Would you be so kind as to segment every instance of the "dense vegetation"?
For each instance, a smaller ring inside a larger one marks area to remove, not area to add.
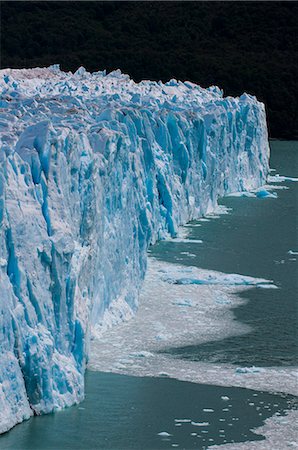
[[[298,138],[297,66],[298,62],[298,2],[84,2],[55,2],[51,1],[33,2],[15,2],[1,1],[1,67],[23,67],[44,66],[59,62],[63,70],[76,70],[81,64],[91,71],[120,68],[138,81],[145,78],[165,81],[171,78],[188,79],[204,86],[216,84],[224,88],[225,94],[238,95],[245,91],[254,94],[265,103],[268,111],[270,133],[272,137]]]

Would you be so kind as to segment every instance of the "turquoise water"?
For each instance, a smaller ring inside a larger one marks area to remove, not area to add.
[[[209,444],[248,440],[259,440],[264,438],[250,431],[251,428],[261,425],[264,419],[279,411],[281,415],[285,409],[293,406],[294,398],[290,396],[281,396],[245,389],[201,385],[163,378],[136,378],[122,375],[87,372],[86,379],[86,400],[79,405],[54,414],[36,417],[18,426],[0,438],[0,450],[29,450],[120,449],[173,449],[172,444],[178,444],[180,448],[195,449],[204,449]],[[190,419],[195,422],[206,423],[202,426],[196,426],[182,421],[181,426],[175,426],[175,419]],[[158,436],[159,432],[166,432],[172,435],[168,437]],[[230,398],[223,401],[222,396]],[[190,434],[197,433],[196,437]]]
[[[193,449],[206,449],[209,445],[264,439],[249,430],[263,424],[264,420],[276,413],[283,415],[287,409],[295,407],[294,396],[273,394],[238,388],[202,385],[165,378],[136,378],[127,376],[94,372],[86,372],[86,399],[82,404],[54,414],[33,418],[0,437],[0,449],[6,450],[137,449],[160,449],[173,448],[176,443],[180,448]],[[278,199],[228,198],[221,203],[233,209],[231,213],[189,229],[191,238],[203,240],[203,244],[194,244],[161,242],[152,249],[152,254],[161,260],[231,273],[239,273],[273,280],[279,289],[251,289],[242,294],[248,303],[234,309],[235,318],[240,322],[249,324],[253,330],[248,334],[205,344],[165,350],[178,357],[198,360],[261,366],[282,365],[291,367],[297,360],[297,261],[287,251],[297,249],[297,227],[298,183],[285,183],[290,189],[277,191]],[[297,176],[298,143],[286,142],[272,142],[272,166],[282,175]],[[175,422],[175,419],[190,419],[205,425],[197,426],[187,422]],[[196,255],[192,258],[180,252],[189,252]],[[160,431],[172,435],[167,437],[159,436]]]
[[[297,228],[298,210],[298,182],[286,182],[279,184],[290,188],[286,190],[275,190],[279,198],[226,198],[220,203],[232,209],[231,213],[207,222],[201,222],[201,227],[190,227],[190,239],[203,239],[203,244],[160,242],[153,248],[152,255],[160,260],[172,262],[176,260],[179,264],[192,265],[207,269],[211,269],[227,273],[236,273],[273,280],[280,289],[259,289],[255,288],[245,292],[241,296],[248,301],[233,310],[236,320],[252,327],[252,331],[242,336],[228,338],[218,341],[178,348],[165,349],[165,351],[182,358],[202,361],[242,365],[271,366],[291,366],[297,364],[298,358],[297,346],[298,342],[297,330],[298,320],[297,300],[298,286],[297,255],[288,254],[289,250],[298,250]],[[298,142],[271,142],[271,167],[276,169],[279,174],[293,177],[298,176]],[[189,252],[197,256],[192,258],[180,252]]]

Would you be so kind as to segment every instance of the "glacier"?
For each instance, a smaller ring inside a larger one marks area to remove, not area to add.
[[[73,73],[61,71],[57,64],[48,68],[22,69],[4,69],[0,71],[0,133],[1,137],[0,176],[0,434],[34,414],[48,413],[81,401],[84,396],[84,373],[88,359],[90,339],[102,329],[132,316],[138,307],[138,295],[146,269],[148,247],[157,240],[178,235],[180,225],[203,216],[216,208],[218,198],[230,193],[250,191],[264,185],[269,171],[269,148],[264,105],[248,94],[236,98],[225,97],[218,87],[203,88],[188,81],[171,80],[167,83],[147,81],[136,83],[120,71],[88,73],[83,67]]]

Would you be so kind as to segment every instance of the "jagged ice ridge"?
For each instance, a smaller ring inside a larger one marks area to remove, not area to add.
[[[84,376],[90,339],[100,328],[131,316],[137,307],[139,290],[145,274],[148,246],[158,239],[176,235],[179,226],[214,209],[220,196],[233,192],[255,189],[265,183],[268,170],[269,149],[264,105],[245,93],[239,98],[223,97],[222,91],[216,87],[204,89],[190,82],[170,81],[166,83],[146,81],[137,84],[121,71],[88,73],[82,67],[74,74],[61,72],[58,65],[42,69],[0,70],[1,107],[0,204],[0,432],[4,432],[31,415],[49,412],[82,401],[84,394]]]

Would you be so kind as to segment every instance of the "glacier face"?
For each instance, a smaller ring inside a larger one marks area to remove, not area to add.
[[[269,150],[264,105],[245,93],[239,98],[225,97],[217,86],[204,89],[192,83],[172,80],[167,83],[144,81],[138,84],[119,71],[90,73],[81,68],[75,74],[62,72],[57,65],[44,69],[0,70],[1,107],[0,202],[0,287],[0,433],[33,414],[46,413],[82,400],[84,393],[84,374],[90,338],[101,327],[129,317],[137,309],[138,293],[145,273],[148,246],[158,239],[177,234],[178,226],[211,211],[216,205],[218,197],[232,192],[249,190],[263,185],[268,171]]]

